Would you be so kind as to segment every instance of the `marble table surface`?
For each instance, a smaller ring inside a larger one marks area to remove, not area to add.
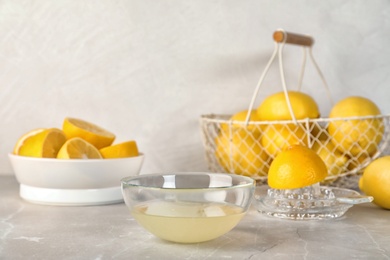
[[[390,211],[381,209],[370,203],[353,206],[342,218],[330,220],[300,221],[275,219],[260,214],[253,208],[235,228],[225,235],[212,241],[196,244],[176,244],[158,239],[141,228],[133,219],[123,203],[100,206],[71,207],[36,205],[23,200],[19,196],[19,185],[13,176],[0,177],[0,259],[167,259],[334,259],[390,259]]]

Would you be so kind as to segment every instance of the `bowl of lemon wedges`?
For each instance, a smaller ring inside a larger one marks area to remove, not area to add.
[[[15,146],[13,152],[8,155],[17,180],[20,185],[20,197],[28,201],[39,204],[72,206],[95,205],[118,203],[123,201],[120,184],[120,180],[125,177],[138,175],[143,163],[144,155],[138,151],[137,143],[133,140],[118,143],[114,143],[115,135],[99,126],[81,119],[73,118],[64,118],[62,128],[43,128],[31,130],[20,137]]]

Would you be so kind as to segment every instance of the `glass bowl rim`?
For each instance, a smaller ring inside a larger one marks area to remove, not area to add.
[[[203,172],[162,172],[164,173],[159,173],[143,174],[135,176],[131,176],[125,177],[121,179],[122,190],[124,185],[128,188],[128,187],[148,189],[154,190],[177,191],[187,190],[196,191],[224,190],[234,189],[238,188],[242,188],[255,187],[256,183],[254,179],[250,177],[242,175],[231,174],[227,173]],[[242,180],[242,182],[234,185],[225,186],[209,187],[200,188],[196,187],[194,188],[188,187],[184,188],[170,187],[155,187],[137,184],[133,184],[127,183],[133,180],[140,179],[147,177],[154,177],[171,176],[173,175],[199,175],[203,176],[210,175],[221,175],[230,176],[234,178],[238,178]]]

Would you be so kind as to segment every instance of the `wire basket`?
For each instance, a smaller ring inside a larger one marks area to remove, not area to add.
[[[282,81],[283,91],[287,93],[287,89],[284,78],[282,59],[282,48],[285,43],[299,44],[309,49],[310,56],[327,90],[328,86],[311,53],[312,38],[284,32],[283,30],[279,30],[274,33],[275,49],[259,81],[251,101],[245,121],[231,120],[232,115],[220,115],[210,114],[201,116],[200,121],[204,148],[209,169],[214,172],[225,172],[249,176],[255,179],[258,185],[266,184],[268,170],[275,156],[282,150],[293,143],[305,145],[313,149],[321,156],[328,168],[328,177],[323,181],[325,185],[349,188],[357,188],[358,180],[364,169],[371,161],[383,155],[388,154],[390,139],[390,115],[382,115],[358,117],[338,118],[296,119],[292,110],[288,94],[286,99],[291,115],[292,120],[276,121],[250,121],[250,115],[261,84],[269,68],[278,53],[279,55],[279,65]],[[302,81],[306,60],[305,55],[302,68],[300,82]],[[328,130],[332,128],[332,135]]]
[[[226,172],[250,176],[256,180],[258,184],[267,184],[267,172],[275,154],[291,143],[291,141],[311,147],[319,153],[328,166],[329,174],[323,183],[332,186],[351,188],[356,188],[359,176],[364,168],[373,160],[389,152],[390,134],[390,115],[334,119],[326,118],[291,121],[274,121],[252,122],[247,123],[229,120],[232,115],[203,115],[200,120],[204,146],[207,160],[210,170],[214,172]],[[330,124],[339,124],[352,124],[350,135],[359,132],[360,144],[356,142],[352,146],[361,148],[353,155],[348,152],[342,152],[338,150],[339,143],[333,141],[327,130]],[[274,135],[263,135],[266,127],[268,132],[274,132]],[[284,138],[284,133],[288,133],[288,139]]]

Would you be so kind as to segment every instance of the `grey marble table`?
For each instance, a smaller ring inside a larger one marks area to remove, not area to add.
[[[209,242],[194,244],[176,244],[160,240],[142,229],[133,219],[123,203],[102,206],[70,207],[34,205],[19,198],[18,184],[13,176],[0,177],[0,259],[194,259],[354,259],[390,259],[390,211],[381,209],[371,204],[365,204],[354,206],[340,219],[320,221],[299,221],[275,219],[261,215],[253,208],[244,218],[237,227],[224,236]]]

